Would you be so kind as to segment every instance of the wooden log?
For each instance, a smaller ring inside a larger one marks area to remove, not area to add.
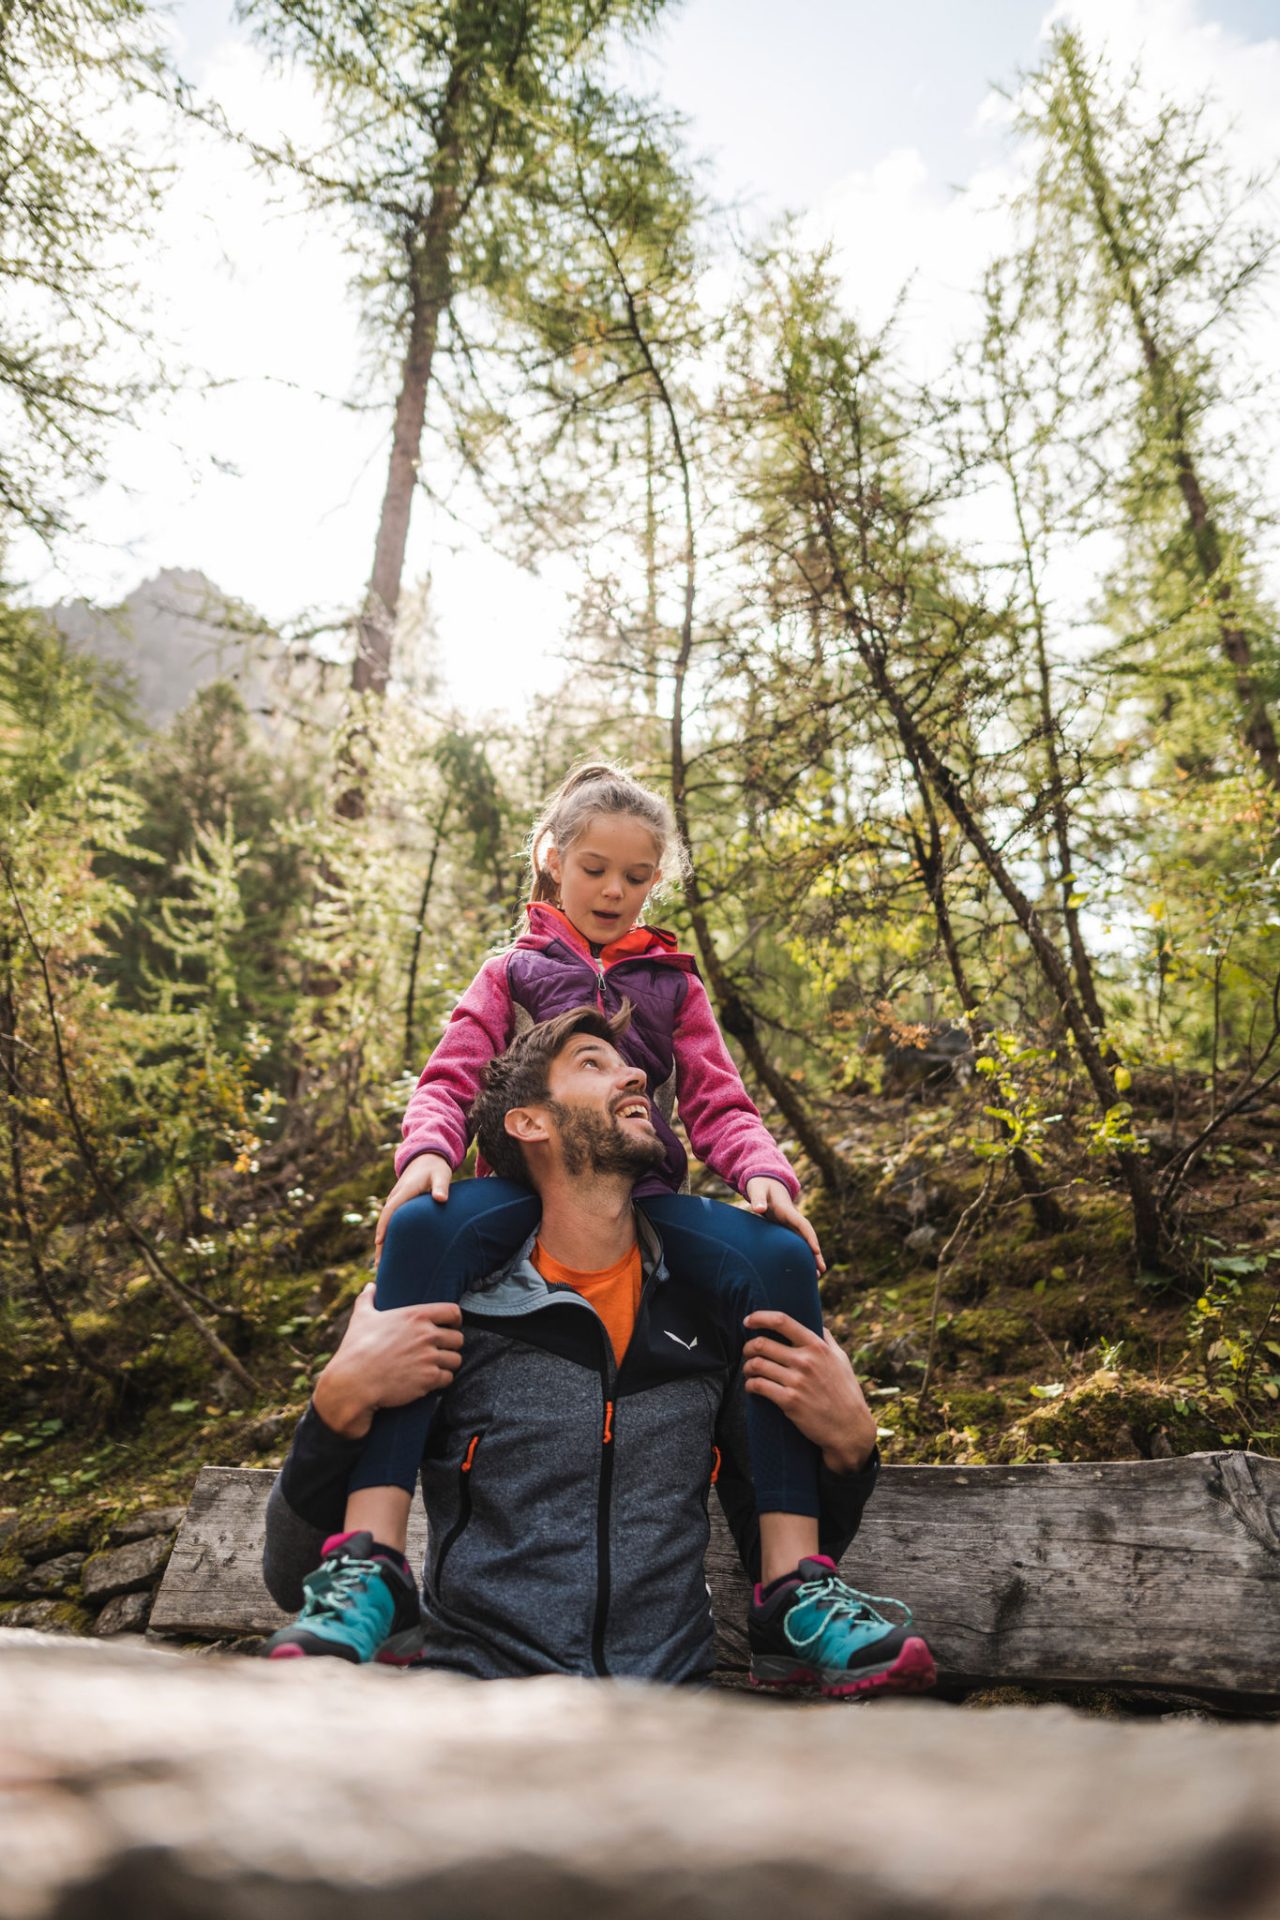
[[[886,1469],[841,1574],[855,1587],[907,1600],[935,1654],[942,1683],[964,1687],[1010,1684],[1156,1689],[1280,1708],[1280,1461],[1226,1451],[1165,1461],[1001,1467],[898,1467]],[[207,1637],[267,1633],[283,1622],[260,1582],[264,1506],[273,1475],[264,1470],[203,1469],[152,1614],[153,1630]],[[715,1503],[707,1570],[717,1622],[719,1669],[729,1678],[746,1667],[745,1620],[748,1586]],[[416,1509],[409,1550],[416,1563],[425,1552],[425,1531]]]
[[[267,1499],[276,1474],[267,1469],[205,1467],[201,1469],[149,1620],[153,1632],[211,1639],[270,1634],[291,1618],[274,1604],[264,1585],[261,1567]],[[412,1565],[421,1566],[426,1555],[426,1522],[420,1501],[414,1501],[409,1524],[408,1556]]]
[[[447,1674],[400,1674],[333,1661],[266,1665],[0,1632],[0,1920],[558,1920],[595,1913],[633,1920],[738,1920],[755,1913],[800,1920],[1269,1920],[1280,1914],[1280,1727],[1079,1714],[1059,1705],[962,1712],[929,1700],[884,1700],[870,1710],[794,1709],[780,1700],[552,1677],[479,1686]]]

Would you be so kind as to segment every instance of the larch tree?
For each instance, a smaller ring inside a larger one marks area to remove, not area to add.
[[[1015,275],[998,261],[989,269],[984,286],[985,326],[967,359],[966,395],[977,431],[965,450],[975,480],[990,466],[1009,522],[1010,553],[1001,556],[997,570],[1008,580],[1006,617],[1020,637],[1026,682],[1009,690],[1030,712],[1029,741],[1041,765],[1045,910],[1060,917],[1081,1002],[1096,1030],[1106,1025],[1093,964],[1080,916],[1087,890],[1080,868],[1085,857],[1075,806],[1078,795],[1101,782],[1101,771],[1085,750],[1097,729],[1096,712],[1066,671],[1049,585],[1054,561],[1062,545],[1087,533],[1096,485],[1090,466],[1074,457],[1070,428],[1073,398],[1082,390],[1094,392],[1098,375],[1094,348],[1074,349],[1063,314],[1057,316],[1051,355],[1044,355],[1042,338],[1029,342],[1020,318],[1029,287],[1035,288],[1034,262],[1023,262]],[[1078,722],[1083,709],[1086,740],[1078,738]]]
[[[145,317],[133,278],[139,243],[163,184],[163,172],[141,164],[128,118],[141,92],[154,86],[161,64],[144,0],[8,0],[0,9],[0,345],[0,538],[22,526],[47,539],[71,522],[68,491],[99,476],[105,439],[153,380]]]
[[[684,905],[720,1023],[741,1049],[752,1075],[812,1162],[827,1189],[837,1192],[852,1186],[851,1170],[798,1085],[779,1065],[742,971],[723,957],[712,927],[717,895],[708,875],[718,856],[708,841],[726,838],[727,822],[717,804],[715,826],[699,818],[693,714],[700,645],[712,639],[711,620],[700,605],[699,525],[713,515],[711,460],[697,378],[710,356],[718,326],[698,304],[698,254],[690,239],[694,207],[655,149],[629,185],[602,163],[614,143],[599,136],[594,164],[575,169],[576,210],[589,237],[578,279],[587,299],[574,329],[580,336],[592,311],[608,317],[596,335],[597,373],[592,389],[591,425],[598,431],[601,414],[628,458],[633,539],[642,575],[641,606],[637,609],[635,659],[656,703],[662,681],[671,688],[666,757],[674,814],[692,862],[684,883]],[[671,606],[668,619],[661,617],[659,518],[667,535]],[[610,116],[597,115],[597,125],[608,128]]]
[[[604,85],[606,56],[617,37],[638,32],[656,20],[666,0],[399,0],[358,8],[336,0],[242,0],[241,13],[271,46],[311,69],[327,101],[332,132],[322,151],[309,155],[287,146],[273,156],[299,171],[318,205],[344,207],[352,216],[370,336],[394,368],[394,416],[386,479],[352,674],[353,691],[380,696],[388,687],[409,530],[432,394],[454,388],[486,367],[504,398],[520,380],[511,363],[538,339],[539,316],[521,303],[521,290],[542,268],[535,252],[546,236],[541,211],[549,183],[570,161],[578,102],[593,80]]]
[[[1007,699],[1013,639],[1000,611],[984,604],[981,582],[938,532],[940,493],[896,417],[880,353],[842,313],[827,264],[785,257],[768,266],[752,299],[743,371],[754,389],[758,427],[752,495],[753,538],[768,591],[778,604],[804,607],[834,657],[843,660],[849,699],[874,705],[936,819],[948,815],[1030,955],[1044,1001],[1081,1068],[1094,1105],[1093,1143],[1113,1158],[1129,1193],[1137,1257],[1144,1267],[1159,1267],[1166,1238],[1153,1184],[1111,1064],[1113,1041],[1089,1018],[1066,951],[1024,885],[1027,843],[1034,844],[1041,802],[1039,777]],[[1001,1152],[1023,1145],[1016,1116],[1005,1105],[988,1109],[994,1119],[1012,1126]]]
[[[1173,643],[1213,649],[1228,672],[1216,695],[1233,702],[1240,739],[1268,786],[1280,790],[1280,752],[1274,708],[1280,685],[1273,613],[1259,603],[1247,488],[1240,483],[1248,464],[1238,415],[1251,387],[1234,354],[1274,254],[1275,233],[1253,217],[1257,185],[1225,166],[1209,104],[1146,103],[1138,74],[1123,89],[1073,30],[1058,30],[1048,59],[1018,94],[1018,121],[1038,157],[1034,177],[1021,199],[1027,274],[1048,294],[1048,310],[1029,302],[1027,320],[1052,327],[1065,313],[1113,356],[1097,438],[1118,432],[1122,484],[1114,503],[1132,548],[1145,546],[1164,603],[1152,623],[1164,636],[1166,658]],[[1176,574],[1182,581],[1180,617],[1172,616],[1167,593]],[[1185,681],[1195,663],[1177,662]]]

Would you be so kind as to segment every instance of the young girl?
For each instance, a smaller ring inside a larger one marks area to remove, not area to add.
[[[468,1115],[487,1063],[530,1025],[593,1001],[611,1015],[629,1000],[633,1018],[617,1049],[643,1071],[664,1159],[635,1189],[636,1199],[661,1236],[667,1269],[680,1283],[717,1293],[717,1303],[738,1328],[754,1309],[783,1310],[821,1336],[817,1237],[797,1206],[798,1182],[742,1085],[691,957],[678,951],[673,936],[640,921],[659,880],[686,860],[668,803],[610,765],[581,766],[566,779],[533,829],[527,930],[510,947],[487,961],[460,1000],[409,1101],[396,1166],[398,1179],[382,1213],[377,1305],[381,1308],[451,1300],[508,1261],[539,1226],[540,1204],[527,1188],[493,1175],[450,1185],[469,1143]],[[749,1446],[760,1520],[765,1600],[818,1551],[818,1452],[767,1397],[748,1395]],[[435,1402],[433,1396],[378,1412],[347,1490],[346,1533],[372,1535],[374,1556],[398,1562],[398,1585],[410,1507]],[[329,1652],[350,1659],[391,1658],[413,1637],[385,1633],[385,1623],[351,1622],[326,1604],[274,1637],[267,1650],[273,1656]],[[686,1156],[669,1122],[675,1101],[695,1153],[748,1201],[749,1212],[685,1193]]]

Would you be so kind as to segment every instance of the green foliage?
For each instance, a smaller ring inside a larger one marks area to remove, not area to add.
[[[7,0],[0,23],[0,230],[5,235],[0,273],[5,292],[5,316],[0,328],[0,405],[6,451],[0,457],[0,537],[23,525],[47,537],[68,523],[65,486],[99,474],[107,428],[128,413],[148,382],[149,351],[131,267],[162,180],[139,166],[129,116],[141,90],[156,83],[160,65],[145,0]]]
[[[1037,1166],[1044,1163],[1043,1143],[1048,1128],[1060,1121],[1061,1115],[1048,1113],[1033,1081],[1033,1070],[1055,1064],[1056,1050],[1022,1044],[1015,1034],[1001,1031],[990,1036],[987,1045],[993,1049],[976,1057],[975,1072],[988,1083],[988,1091],[996,1095],[1000,1104],[984,1104],[983,1113],[997,1124],[997,1138],[973,1143],[974,1156],[984,1159],[1010,1158],[1016,1150],[1023,1150]]]

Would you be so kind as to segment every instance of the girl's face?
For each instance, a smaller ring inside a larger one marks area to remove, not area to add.
[[[659,881],[658,852],[651,829],[633,814],[596,815],[563,855],[553,845],[546,854],[546,868],[558,886],[562,910],[580,933],[592,944],[605,945],[627,933],[639,918],[651,889]]]

